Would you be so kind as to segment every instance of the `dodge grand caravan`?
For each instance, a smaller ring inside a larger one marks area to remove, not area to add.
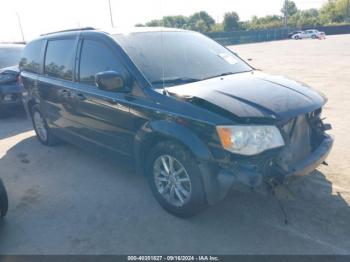
[[[51,146],[61,139],[96,152],[107,152],[112,156],[133,159],[138,171],[146,175],[155,198],[166,210],[177,216],[191,216],[223,199],[236,181],[253,188],[266,183],[282,183],[292,177],[308,174],[324,161],[331,149],[334,140],[325,131],[330,128],[330,124],[324,124],[321,117],[322,106],[327,102],[324,96],[301,83],[278,76],[268,75],[254,69],[234,53],[210,39],[196,32],[165,28],[137,28],[128,32],[108,33],[90,28],[46,34],[26,45],[20,65],[24,91],[23,98],[39,141],[44,145]]]

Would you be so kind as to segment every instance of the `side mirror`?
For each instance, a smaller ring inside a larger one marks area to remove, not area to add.
[[[126,88],[126,83],[125,79],[121,74],[114,71],[104,71],[106,72],[101,72],[96,74],[95,77],[95,82],[98,88],[102,90],[108,91],[121,92],[126,92],[130,91]]]

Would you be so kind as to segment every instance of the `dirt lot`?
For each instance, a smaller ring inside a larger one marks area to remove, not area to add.
[[[333,133],[336,137],[335,147],[329,158],[329,167],[323,166],[311,175],[297,181],[290,187],[291,193],[281,192],[279,196],[285,208],[289,222],[286,226],[283,215],[274,197],[246,190],[233,190],[222,203],[191,219],[184,220],[173,217],[161,209],[152,197],[144,178],[136,175],[130,167],[118,162],[101,158],[69,145],[48,148],[40,145],[34,136],[30,123],[20,111],[10,118],[0,121],[0,174],[9,190],[10,208],[7,218],[0,224],[0,254],[157,254],[161,253],[258,254],[350,254],[350,156],[350,35],[328,37],[325,41],[313,40],[296,41],[292,40],[236,46],[231,47],[244,58],[252,58],[251,64],[267,72],[282,74],[307,83],[326,94],[330,99],[323,113],[334,128]]]

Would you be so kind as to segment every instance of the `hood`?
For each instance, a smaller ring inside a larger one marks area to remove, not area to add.
[[[256,71],[246,73],[242,73],[220,77],[183,85],[171,87],[167,89],[169,93],[185,100],[192,101],[197,99],[204,100],[203,107],[212,108],[220,108],[224,111],[229,112],[239,118],[267,118],[280,121],[287,120],[298,115],[313,111],[323,106],[327,99],[322,95],[304,84],[279,76],[272,76]]]
[[[17,79],[19,72],[18,66],[14,66],[10,67],[4,68],[0,70],[0,93],[3,94],[17,93],[21,92],[21,89],[17,82]]]
[[[18,65],[13,65],[15,66],[11,66],[3,68],[0,69],[0,74],[5,73],[15,73],[13,74],[17,73],[18,74],[20,72],[19,67]]]

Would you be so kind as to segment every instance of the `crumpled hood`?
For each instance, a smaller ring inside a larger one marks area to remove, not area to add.
[[[187,99],[194,98],[198,98],[215,105],[231,113],[237,117],[248,118],[271,118],[277,120],[285,120],[307,112],[311,112],[323,106],[327,99],[321,94],[301,83],[279,76],[272,76],[256,71],[246,73],[242,73],[220,77],[178,86],[171,87],[167,89],[169,93]]]

